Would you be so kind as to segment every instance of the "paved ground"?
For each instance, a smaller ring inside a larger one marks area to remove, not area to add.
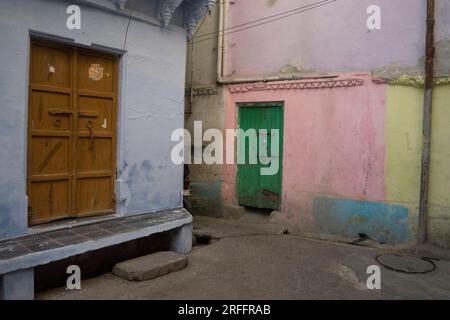
[[[141,282],[130,282],[109,274],[83,281],[81,291],[67,292],[61,288],[38,294],[37,299],[450,299],[450,260],[435,261],[437,269],[431,273],[415,275],[400,273],[382,268],[381,290],[371,291],[366,288],[367,267],[376,264],[375,257],[388,251],[381,249],[308,239],[297,236],[284,234],[281,227],[253,221],[249,219],[236,221],[201,218],[196,218],[195,233],[212,235],[214,239],[210,245],[197,246],[190,255],[188,267],[180,271],[152,280]]]

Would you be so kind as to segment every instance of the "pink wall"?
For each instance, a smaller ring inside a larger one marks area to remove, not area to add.
[[[236,103],[245,102],[284,101],[284,149],[283,172],[290,172],[283,175],[282,213],[277,216],[281,220],[289,220],[290,225],[297,225],[308,229],[312,228],[312,216],[311,201],[315,195],[328,195],[340,198],[347,198],[371,201],[385,201],[384,164],[384,127],[385,105],[385,85],[373,82],[369,75],[363,74],[344,75],[326,84],[343,85],[339,80],[350,79],[360,81],[362,85],[329,89],[289,89],[271,88],[267,90],[267,83],[255,89],[252,85],[240,85],[228,87],[225,94],[226,107],[225,128],[236,128],[237,114]],[[236,204],[236,165],[224,165],[223,176],[222,198],[226,204]],[[311,81],[276,82],[291,86],[295,84],[311,84]],[[247,92],[231,92],[231,91],[249,91]]]

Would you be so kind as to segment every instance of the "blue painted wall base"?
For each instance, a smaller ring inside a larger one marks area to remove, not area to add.
[[[375,240],[381,243],[398,244],[407,242],[410,238],[409,223],[409,209],[405,207],[396,205],[390,205],[380,202],[375,202],[361,201],[346,199],[339,199],[327,197],[315,197],[313,204],[313,212],[316,225],[321,233],[350,237],[356,237],[360,234],[365,234],[371,239]]]

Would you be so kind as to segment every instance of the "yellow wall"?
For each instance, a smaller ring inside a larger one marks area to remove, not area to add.
[[[420,188],[422,136],[423,88],[406,86],[388,85],[386,96],[386,110],[385,133],[386,153],[385,170],[386,192],[386,201],[392,203],[398,203],[410,208],[410,217],[411,235],[415,238],[417,231],[417,223]],[[431,162],[430,184],[429,238],[431,242],[444,246],[450,247],[450,85],[436,86],[434,93],[434,102],[432,122],[432,139]]]
[[[420,190],[421,153],[422,139],[422,121],[423,99],[423,90],[416,88],[404,86],[393,86],[389,85],[387,89],[386,100],[386,111],[385,132],[386,154],[385,176],[386,182],[386,200],[411,205],[418,205]]]
[[[430,233],[429,240],[435,243],[445,245],[450,247],[450,85],[442,85],[435,88],[433,101],[432,134],[431,147],[430,188],[430,196],[429,201],[430,205],[429,216],[428,220]]]

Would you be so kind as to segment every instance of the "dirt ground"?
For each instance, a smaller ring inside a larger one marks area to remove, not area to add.
[[[410,274],[393,271],[381,266],[381,290],[368,290],[366,283],[368,277],[367,268],[372,265],[379,265],[375,259],[380,254],[391,252],[391,248],[376,248],[307,238],[285,233],[282,227],[269,224],[265,221],[254,221],[250,218],[235,220],[226,220],[196,217],[194,224],[194,232],[202,240],[212,238],[209,244],[195,246],[189,257],[188,266],[183,270],[152,280],[141,282],[130,282],[117,277],[110,273],[88,280],[83,280],[81,291],[67,291],[63,288],[54,289],[37,295],[36,299],[450,299],[450,260],[443,259],[433,260],[437,268],[432,272],[424,274]]]

